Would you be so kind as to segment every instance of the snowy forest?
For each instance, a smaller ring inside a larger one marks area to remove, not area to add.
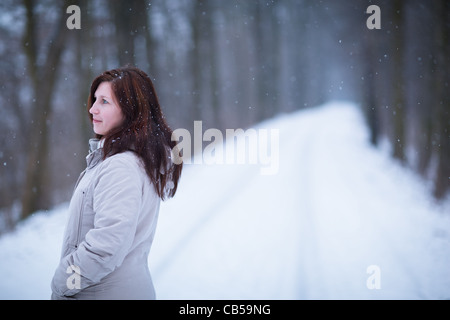
[[[105,70],[129,64],[136,65],[151,76],[170,127],[192,130],[194,121],[201,120],[204,128],[246,128],[278,115],[311,108],[333,100],[352,101],[362,109],[374,147],[387,149],[398,163],[421,176],[425,184],[430,184],[435,200],[447,199],[450,189],[450,97],[449,82],[450,60],[450,1],[398,0],[384,1],[338,0],[116,0],[2,0],[0,4],[0,192],[1,234],[38,210],[46,210],[69,200],[78,174],[84,169],[89,139],[93,134],[86,107],[89,88],[93,78]],[[72,13],[66,10],[71,4],[80,7],[80,28],[69,29],[67,22]],[[368,21],[373,13],[366,10],[371,4],[379,7],[379,28],[369,28]]]

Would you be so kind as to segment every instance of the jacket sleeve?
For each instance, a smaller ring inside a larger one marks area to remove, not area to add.
[[[85,288],[97,283],[103,278],[120,266],[132,246],[137,225],[139,211],[142,199],[142,175],[135,160],[121,154],[105,159],[94,188],[93,200],[94,222],[94,228],[88,231],[84,239],[72,253],[62,259],[57,269],[52,282],[52,289],[55,294],[62,297],[72,296]]]

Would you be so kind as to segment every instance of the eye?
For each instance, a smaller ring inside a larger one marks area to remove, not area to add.
[[[102,100],[102,104],[106,104],[109,102],[107,100],[103,99]]]

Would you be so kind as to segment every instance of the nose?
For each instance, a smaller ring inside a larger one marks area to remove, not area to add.
[[[89,110],[90,113],[93,114],[98,114],[97,102],[96,100]]]

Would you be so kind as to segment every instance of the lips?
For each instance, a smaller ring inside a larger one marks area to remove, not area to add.
[[[101,120],[93,118],[93,123],[98,123],[103,122]]]

